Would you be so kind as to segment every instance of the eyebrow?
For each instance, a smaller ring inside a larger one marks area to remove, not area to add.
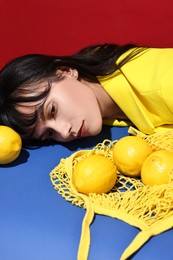
[[[45,134],[45,132],[43,132],[36,137],[34,139],[38,140],[45,141],[45,138],[43,138]]]
[[[42,133],[38,138],[38,140],[45,141],[45,139],[43,139],[44,135],[44,133]]]
[[[45,118],[44,107],[45,103],[46,99],[40,106],[36,112],[36,116],[38,120],[39,116],[40,116],[40,118],[44,121],[47,119]]]

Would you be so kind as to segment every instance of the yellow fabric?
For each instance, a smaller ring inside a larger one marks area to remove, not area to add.
[[[173,91],[173,49],[169,48],[159,49],[161,48],[150,48],[137,55],[137,56],[124,65],[119,71],[105,77],[98,77],[100,83],[136,127],[141,131],[147,134],[150,134],[158,131],[167,129],[167,125],[173,129],[173,97],[172,99]],[[115,120],[105,120],[104,124],[119,126],[125,126],[129,124],[127,122]]]
[[[82,229],[78,252],[78,260],[87,260],[90,246],[90,225],[92,222],[95,214],[101,214],[122,220],[129,224],[138,228],[141,230],[135,238],[123,253],[120,260],[125,260],[138,250],[150,237],[172,228],[173,224],[173,171],[169,172],[170,179],[168,184],[161,185],[150,187],[143,184],[139,178],[131,178],[118,173],[118,181],[110,192],[106,194],[89,194],[89,196],[79,193],[75,188],[72,182],[72,178],[73,170],[77,162],[83,158],[92,154],[101,154],[113,161],[113,154],[112,149],[116,141],[112,142],[106,139],[104,142],[99,144],[92,150],[82,150],[72,154],[70,157],[61,160],[58,166],[54,168],[50,174],[51,181],[55,189],[68,201],[78,206],[86,209],[86,213],[82,225]],[[173,131],[167,131],[163,133],[156,133],[152,135],[146,135],[133,129],[129,131],[145,139],[152,146],[153,150],[165,149],[173,152]]]

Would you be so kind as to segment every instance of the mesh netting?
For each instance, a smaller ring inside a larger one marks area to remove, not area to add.
[[[168,184],[158,185],[150,187],[143,184],[140,178],[136,178],[128,177],[122,174],[118,173],[118,178],[116,184],[110,192],[106,194],[89,194],[89,196],[79,193],[77,191],[73,185],[72,180],[73,169],[78,161],[92,154],[101,154],[113,161],[113,147],[116,141],[105,140],[104,142],[99,144],[92,150],[84,150],[74,153],[70,157],[61,160],[59,164],[50,174],[51,180],[56,190],[68,201],[80,207],[84,207],[87,211],[83,223],[81,239],[78,254],[78,259],[81,260],[87,259],[89,248],[90,239],[89,226],[93,219],[94,213],[102,214],[123,220],[133,226],[138,227],[141,231],[125,251],[120,259],[126,259],[138,249],[152,236],[160,233],[172,227],[173,219],[173,171],[169,172],[170,179]],[[160,133],[146,136],[137,131],[135,134],[146,140],[151,145],[154,150],[164,149],[173,152],[173,131],[169,131],[159,134]]]

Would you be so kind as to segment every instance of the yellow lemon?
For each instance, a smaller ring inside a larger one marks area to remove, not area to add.
[[[146,185],[152,186],[154,185],[167,184],[169,181],[169,174],[173,168],[173,152],[168,151],[164,150],[158,150],[149,155],[144,162],[144,163],[141,170],[141,176],[142,182]]]
[[[21,137],[20,137],[18,133],[13,130],[12,128],[5,126],[1,125],[0,128],[0,164],[7,164],[15,160],[19,155],[21,151],[22,143]]]
[[[151,147],[145,140],[140,137],[136,136],[125,136],[118,140],[115,144],[113,148],[113,156],[115,165],[116,165],[119,172],[131,177],[135,177],[140,176],[141,166],[142,168],[143,163],[147,156],[153,152]]]
[[[102,155],[98,155],[94,154],[80,160],[76,165],[73,172],[72,180],[74,185],[78,191],[85,194],[94,193],[98,194],[105,193],[106,193],[112,189],[115,184],[117,177],[117,172],[116,167],[111,160],[106,157]]]

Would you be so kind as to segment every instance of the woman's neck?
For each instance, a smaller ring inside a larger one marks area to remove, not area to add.
[[[93,83],[87,82],[87,84],[93,91],[94,92],[101,110],[102,118],[105,119],[114,119],[114,118],[123,120],[127,120],[129,121],[128,117],[126,116],[120,108],[110,96],[101,85],[102,84],[97,83]]]

